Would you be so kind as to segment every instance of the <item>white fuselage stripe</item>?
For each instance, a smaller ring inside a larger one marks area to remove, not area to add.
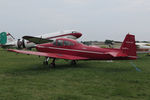
[[[50,47],[38,46],[40,48],[46,48],[55,49],[62,50],[75,51],[82,52],[89,53],[102,54],[106,54],[104,53],[97,52],[89,51],[78,50],[72,49],[66,49],[62,48]]]

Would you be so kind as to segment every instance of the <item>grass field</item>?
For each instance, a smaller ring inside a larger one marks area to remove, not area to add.
[[[136,71],[134,67],[129,63],[131,61],[116,61],[112,62],[98,61],[79,61],[76,66],[72,66],[67,62],[63,60],[56,60],[57,65],[55,69],[49,69],[49,67],[42,64],[44,57],[31,56],[20,54],[17,55],[14,53],[4,51],[0,51],[0,100],[150,100],[150,57],[143,55],[139,55],[140,59],[132,61],[139,68],[143,71],[140,72]]]

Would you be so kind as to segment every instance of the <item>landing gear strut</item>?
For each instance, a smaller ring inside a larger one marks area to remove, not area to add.
[[[56,58],[53,58],[51,65],[54,69],[55,66],[55,62]]]
[[[76,61],[74,60],[72,60],[71,63],[71,65],[76,65]]]
[[[53,58],[52,63],[51,61],[50,67],[55,68],[55,62],[56,58]],[[49,57],[45,57],[45,60],[43,62],[44,65],[48,65],[48,62],[50,58]],[[77,65],[76,60],[73,60],[69,63],[72,65],[76,65],[76,63]]]
[[[44,65],[48,65],[49,57],[46,57],[44,61],[43,62]]]

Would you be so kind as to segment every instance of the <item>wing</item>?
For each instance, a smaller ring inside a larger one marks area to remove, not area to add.
[[[31,55],[29,54],[33,55],[42,56],[49,57],[62,59],[73,60],[86,60],[89,58],[76,56],[64,54],[50,53],[41,52],[31,51],[18,50],[12,49],[8,49],[8,51],[19,53],[26,54],[27,54]]]
[[[24,36],[23,39],[25,39],[31,42],[38,44],[46,43],[51,42],[53,42],[53,40],[50,40],[42,38],[30,36]]]

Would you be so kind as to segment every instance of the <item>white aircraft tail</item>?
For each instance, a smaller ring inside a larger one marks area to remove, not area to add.
[[[1,32],[0,35],[0,44],[3,45],[8,44],[15,41],[15,38],[9,33],[5,32]]]

